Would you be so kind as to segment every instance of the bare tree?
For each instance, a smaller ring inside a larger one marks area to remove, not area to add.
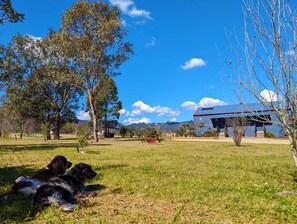
[[[229,49],[231,53],[227,63],[237,77],[238,83],[237,89],[241,94],[239,96],[243,103],[247,103],[247,99],[252,100],[257,100],[262,103],[264,109],[273,110],[277,119],[271,119],[266,116],[266,122],[271,122],[281,126],[290,140],[291,148],[296,167],[297,167],[297,86],[296,78],[297,72],[297,27],[296,2],[287,0],[244,0],[244,37],[242,42],[237,36],[236,41],[236,47],[229,38]],[[248,96],[252,98],[242,98]]]
[[[225,119],[227,128],[228,127],[231,127],[232,129],[232,136],[235,146],[239,146],[241,145],[241,141],[244,136],[245,133],[247,129],[249,123],[248,118],[247,118],[243,116],[241,117],[233,117],[227,118]]]

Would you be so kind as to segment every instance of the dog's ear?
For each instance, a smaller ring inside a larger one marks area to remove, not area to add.
[[[67,161],[65,157],[63,156],[56,156],[51,162],[48,166],[49,169],[52,169],[54,174],[57,175],[65,173],[66,169],[66,165],[65,160]]]

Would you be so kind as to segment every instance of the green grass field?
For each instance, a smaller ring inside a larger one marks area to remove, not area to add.
[[[192,142],[165,140],[160,144],[150,145],[135,139],[107,139],[83,149],[78,153],[76,149],[76,143],[74,139],[65,139],[44,143],[42,139],[32,138],[26,138],[20,141],[0,139],[0,153],[1,157],[0,166],[0,223],[20,223],[24,222],[33,223],[297,223],[297,194],[296,171],[288,145],[244,144],[239,148],[234,147],[232,143],[204,142]],[[65,155],[71,162],[76,163],[82,162],[90,164],[98,174],[96,178],[86,183],[86,185],[95,185],[97,189],[97,195],[84,200],[80,198],[80,206],[71,213],[62,212],[59,208],[51,207],[41,211],[35,209],[31,199],[25,198],[21,195],[10,192],[12,182],[20,175],[30,173],[47,165],[53,157],[59,154]],[[280,196],[279,192],[289,191],[293,193]]]

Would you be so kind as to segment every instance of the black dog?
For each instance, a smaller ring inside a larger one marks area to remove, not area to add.
[[[38,171],[32,174],[22,176],[16,179],[14,185],[12,186],[12,190],[14,191],[18,191],[23,193],[26,195],[30,195],[35,194],[35,193],[37,189],[43,182],[47,182],[49,179],[65,173],[67,169],[71,167],[72,163],[67,160],[65,156],[58,155],[45,167]]]
[[[62,206],[63,211],[72,211],[77,204],[77,201],[74,196],[78,193],[82,193],[85,189],[84,182],[88,179],[93,179],[97,175],[95,171],[92,170],[91,166],[83,163],[79,163],[69,171],[64,174],[54,178],[52,178],[46,183],[41,186],[37,191],[34,200],[35,204],[42,208],[42,207],[46,207],[52,204],[56,206]]]

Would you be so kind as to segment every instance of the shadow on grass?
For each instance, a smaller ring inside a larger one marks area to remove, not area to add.
[[[36,170],[29,168],[28,170],[27,166],[17,166],[15,167],[4,167],[0,168],[0,186],[2,186],[8,184],[12,184],[16,178],[25,174],[32,173]]]
[[[115,140],[120,142],[122,141],[129,142],[138,142],[142,140],[141,138],[119,138],[121,139],[117,139]]]
[[[0,223],[10,223],[28,221],[35,217],[36,212],[32,200],[29,198],[27,198],[21,194],[17,193],[11,191],[11,187],[15,179],[20,176],[28,173],[32,173],[34,169],[28,169],[27,166],[19,166],[15,167],[6,167],[0,168],[0,189],[1,187],[0,194]]]
[[[23,144],[17,145],[18,144],[12,145],[0,145],[0,151],[7,150],[19,151],[32,150],[52,150],[58,148],[76,148],[77,144],[75,143],[63,143],[61,144],[27,144],[21,145]]]
[[[0,223],[23,223],[23,222],[32,220],[38,212],[34,205],[33,200],[32,198],[27,198],[21,194],[19,193],[15,193],[10,191],[6,191],[8,192],[0,193]]]

